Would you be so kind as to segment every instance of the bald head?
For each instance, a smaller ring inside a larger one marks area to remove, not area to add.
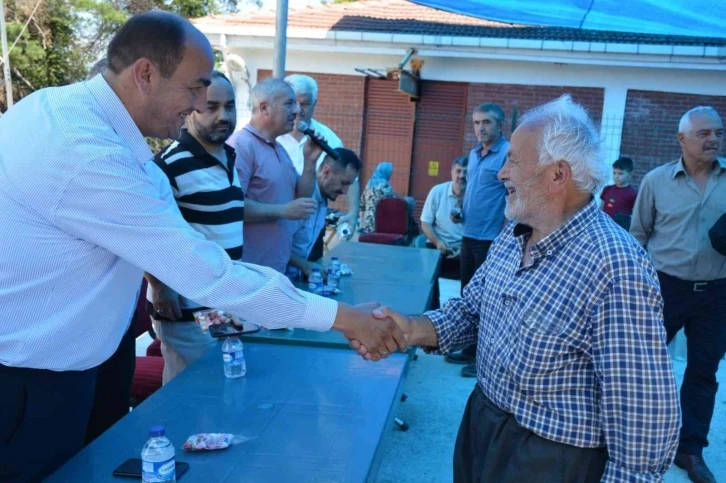
[[[170,79],[183,59],[187,49],[194,49],[205,55],[210,55],[213,59],[213,52],[207,38],[187,20],[177,15],[159,10],[154,10],[131,17],[119,30],[109,44],[107,51],[108,70],[117,75],[141,59],[147,59],[156,65],[163,78]]]

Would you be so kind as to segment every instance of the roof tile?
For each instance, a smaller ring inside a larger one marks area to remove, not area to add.
[[[451,13],[420,5],[404,0],[360,0],[356,2],[290,9],[287,25],[292,28],[323,29],[331,31],[368,32],[439,36],[519,39],[609,43],[708,46],[726,46],[726,38],[714,38],[644,34],[556,27],[544,27],[505,23]],[[194,20],[198,24],[236,26],[273,26],[275,22],[275,12],[215,15]]]

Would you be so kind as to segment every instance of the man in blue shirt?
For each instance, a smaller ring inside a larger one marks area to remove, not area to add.
[[[493,240],[498,236],[505,222],[504,214],[506,190],[503,183],[496,177],[506,161],[506,154],[510,143],[503,137],[502,130],[505,119],[504,111],[498,104],[486,103],[475,108],[472,115],[473,126],[478,142],[469,155],[467,179],[467,187],[464,198],[461,219],[451,218],[456,222],[462,222],[464,226],[460,259],[461,293],[485,260]],[[476,377],[476,371],[474,365],[476,346],[471,344],[460,352],[447,356],[446,361],[467,364],[461,371],[462,377]]]

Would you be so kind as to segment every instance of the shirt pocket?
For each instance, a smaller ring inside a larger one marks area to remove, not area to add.
[[[514,381],[525,394],[536,399],[538,394],[556,392],[562,390],[561,370],[576,357],[576,351],[564,333],[569,325],[567,320],[561,321],[529,315],[522,317],[519,328],[512,342],[512,349],[509,364],[509,371]]]

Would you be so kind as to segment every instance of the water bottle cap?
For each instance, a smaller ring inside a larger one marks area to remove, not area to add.
[[[311,271],[316,272],[320,272],[320,269],[318,268],[313,268],[313,270]]]
[[[152,427],[149,432],[149,436],[152,437],[158,437],[165,436],[165,427],[160,425],[158,425]]]
[[[336,256],[332,257],[332,261],[337,261],[338,259],[338,257],[334,257]]]

